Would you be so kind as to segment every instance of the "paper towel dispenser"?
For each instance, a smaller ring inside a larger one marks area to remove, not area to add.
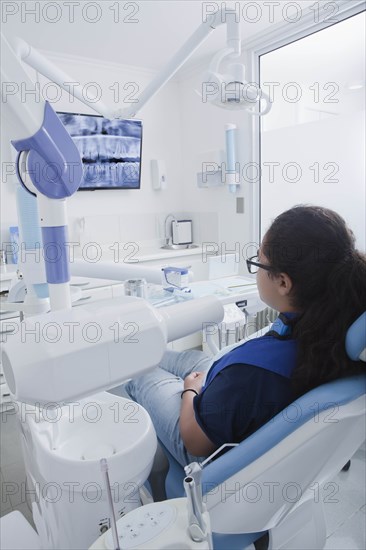
[[[172,241],[174,245],[185,244],[190,244],[193,242],[192,237],[192,220],[174,220],[172,223]]]

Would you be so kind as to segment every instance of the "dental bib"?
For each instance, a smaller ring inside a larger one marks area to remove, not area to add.
[[[236,364],[246,364],[261,368],[280,375],[289,379],[296,364],[297,350],[297,342],[292,337],[292,326],[298,314],[290,313],[281,313],[268,332],[264,336],[247,341],[234,349],[216,361],[208,372],[206,380],[201,393],[205,391],[215,377],[224,369],[229,366]]]

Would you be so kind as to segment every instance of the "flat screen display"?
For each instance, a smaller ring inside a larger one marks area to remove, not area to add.
[[[110,120],[101,116],[58,112],[57,114],[78,148],[83,163],[83,178],[80,185],[79,190],[113,189],[140,189],[141,171],[142,127],[142,122],[137,120]]]

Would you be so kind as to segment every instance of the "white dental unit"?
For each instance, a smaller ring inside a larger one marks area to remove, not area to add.
[[[125,546],[164,548],[211,548],[209,519],[200,499],[194,472],[185,481],[187,498],[140,508],[139,491],[148,476],[156,450],[156,437],[150,418],[143,408],[130,401],[104,392],[159,363],[168,342],[200,330],[204,322],[221,322],[224,308],[216,297],[208,296],[157,309],[140,298],[123,297],[72,307],[73,296],[70,290],[70,268],[67,257],[67,198],[77,190],[81,176],[80,154],[48,102],[31,99],[23,104],[18,94],[13,94],[3,105],[3,113],[12,128],[11,142],[18,153],[18,175],[20,183],[17,191],[20,237],[31,250],[41,234],[44,251],[54,248],[61,252],[58,257],[21,265],[26,291],[23,302],[2,304],[3,309],[23,312],[26,318],[15,322],[3,345],[2,360],[5,377],[13,399],[17,404],[21,428],[21,437],[29,487],[34,493],[32,509],[41,548],[88,548],[106,529],[113,528],[92,548],[118,548],[118,542],[113,521],[135,509],[134,515],[127,515],[125,524],[131,540],[119,540]],[[232,65],[233,75],[219,75],[219,65],[224,58],[237,58],[240,54],[239,26],[233,13],[222,14],[220,10],[207,19],[140,96],[138,110],[162,87],[198,46],[218,26],[227,20],[227,48],[215,56],[208,79],[233,82],[231,99],[227,96],[227,108],[244,108],[257,115],[265,114],[270,108],[268,97],[265,112],[253,111],[259,102],[240,93],[245,86],[243,66],[236,64]],[[24,62],[61,86],[72,79],[56,68],[23,40],[8,40],[2,36],[1,43],[5,61],[2,67],[2,79],[6,82],[31,82],[23,66]],[[133,276],[140,276],[154,282],[155,272],[136,266],[111,266],[100,264],[94,268],[89,263],[87,275],[121,280]],[[107,118],[131,118],[136,114],[137,106],[111,112],[99,101],[87,102],[76,85],[73,95]],[[73,274],[82,275],[86,267],[80,264],[80,270],[74,263]],[[211,100],[221,106],[220,97]]]

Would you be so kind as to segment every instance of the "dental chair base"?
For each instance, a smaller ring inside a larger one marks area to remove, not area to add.
[[[184,549],[191,550],[211,550],[212,546],[209,541],[209,537],[201,542],[192,540],[188,533],[187,503],[185,498],[172,500],[168,502],[156,503],[146,505],[129,513],[128,516],[117,521],[118,536],[120,547],[124,550],[131,548],[135,550],[151,550],[152,548],[162,550]],[[23,547],[32,550],[40,550],[45,547],[41,545],[41,540],[22,515],[16,511],[1,518],[1,548],[9,550],[18,550]],[[112,531],[108,530],[93,543],[88,550],[116,550],[113,540]],[[209,526],[209,517],[206,511],[203,518]]]
[[[27,493],[31,496],[33,517],[42,547],[49,549],[86,549],[103,533],[110,528],[110,515],[105,485],[100,468],[100,458],[106,458],[108,462],[113,505],[115,517],[120,518],[141,505],[139,490],[149,476],[156,449],[156,435],[150,418],[144,408],[129,400],[103,392],[58,409],[56,422],[52,422],[49,411],[39,411],[39,418],[32,412],[21,423],[21,437],[27,475]]]

